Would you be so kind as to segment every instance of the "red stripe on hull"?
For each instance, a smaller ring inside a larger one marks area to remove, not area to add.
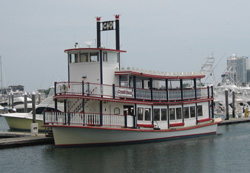
[[[85,126],[79,126],[63,125],[44,125],[44,127],[56,127],[73,128],[92,128],[97,129],[110,130],[114,130],[131,131],[139,131],[144,132],[142,131],[149,132],[156,132],[160,133],[161,132],[165,132],[178,131],[189,130],[203,127],[208,126],[219,124],[221,121],[220,122],[216,122],[204,124],[192,126],[190,127],[186,127],[175,129],[158,130],[153,130],[137,129],[120,128],[109,128],[101,127]]]

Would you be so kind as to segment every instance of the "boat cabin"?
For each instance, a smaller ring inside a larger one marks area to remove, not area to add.
[[[95,48],[77,48],[73,49],[68,49],[64,51],[68,54],[68,80],[70,81],[79,82],[83,80],[86,82],[94,83],[107,84],[117,84],[118,86],[118,81],[115,80],[115,73],[114,73],[116,69],[119,69],[120,63],[120,53],[123,52],[127,52],[125,51],[117,50],[113,49]]]

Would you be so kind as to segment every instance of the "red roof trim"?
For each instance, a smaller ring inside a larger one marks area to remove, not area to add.
[[[160,75],[150,74],[138,72],[130,71],[117,71],[116,70],[115,75],[129,75],[140,76],[152,78],[168,79],[190,79],[199,78],[203,78],[206,76],[204,75],[198,75],[182,76],[170,76]]]
[[[122,52],[127,52],[124,50],[120,50],[112,49],[98,48],[74,48],[70,49],[67,49],[63,51],[66,52],[78,50],[99,50],[97,51],[102,50],[107,51]]]
[[[103,101],[114,102],[123,103],[134,104],[151,105],[171,105],[188,104],[199,103],[203,102],[212,101],[213,99],[214,98],[209,98],[194,100],[185,101],[171,102],[158,102],[144,101],[129,99],[115,99],[111,98],[97,97],[90,96],[76,95],[58,95],[54,96],[54,99],[64,99],[68,98],[77,99],[83,99],[96,100]]]

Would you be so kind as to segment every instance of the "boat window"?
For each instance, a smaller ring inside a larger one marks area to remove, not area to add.
[[[195,106],[191,106],[190,109],[190,113],[191,117],[195,117]]]
[[[160,109],[154,109],[154,120],[159,121],[160,121]]]
[[[181,108],[176,108],[176,113],[177,119],[181,119],[182,118],[181,113]]]
[[[202,105],[198,105],[197,108],[197,112],[198,116],[203,116]]]
[[[121,86],[125,87],[129,87],[129,85],[128,76],[120,76],[120,80]]]
[[[71,63],[75,63],[75,58],[76,60],[75,55],[76,54],[71,54],[70,57],[70,61]]]
[[[178,80],[170,80],[169,79],[168,84],[169,89],[179,90],[180,88],[180,81]]]
[[[118,62],[118,56],[116,55],[119,55],[115,52],[109,52],[108,55],[108,62]]]
[[[183,89],[193,89],[194,87],[194,83],[193,79],[186,79],[188,80],[183,80]]]
[[[99,58],[98,53],[91,53],[90,56],[90,61],[93,62],[98,62],[99,60]]]
[[[175,120],[175,108],[171,108],[169,109],[170,115],[170,120]]]
[[[201,88],[203,84],[202,85],[201,79],[196,79],[196,82],[197,88]]]
[[[138,120],[143,120],[143,108],[138,108]]]
[[[145,121],[150,121],[151,119],[151,109],[149,108],[145,108]]]
[[[107,52],[104,52],[103,55],[103,62],[107,62],[108,60]]]
[[[114,114],[117,115],[121,114],[120,113],[120,108],[116,107],[114,110]]]
[[[76,63],[80,62],[78,60],[78,54],[74,54],[75,58],[75,63]]]
[[[189,107],[184,107],[184,112],[183,110],[184,116],[185,118],[189,118]]]
[[[70,53],[69,56],[69,63],[72,63],[72,58],[70,57],[72,57]]]
[[[161,120],[167,120],[167,109],[161,109]]]
[[[81,53],[80,56],[80,62],[88,62],[88,53]]]

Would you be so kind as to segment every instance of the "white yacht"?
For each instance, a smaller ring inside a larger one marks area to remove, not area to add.
[[[21,130],[30,131],[31,127],[30,128],[32,121],[33,123],[33,113],[32,111],[28,113],[9,113],[1,114],[5,119],[10,129],[15,130]],[[53,100],[54,93],[54,89],[52,87],[47,98],[42,101],[37,107],[36,105],[36,123],[38,123],[38,127],[39,131],[44,131],[44,127],[42,127],[43,123],[43,112],[46,111],[55,111],[55,104]],[[56,111],[62,111],[63,109],[63,104],[61,104],[59,103]]]

